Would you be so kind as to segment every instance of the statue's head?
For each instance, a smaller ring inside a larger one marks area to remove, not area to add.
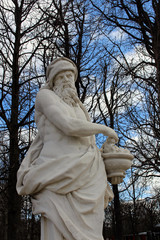
[[[46,75],[48,84],[51,89],[53,88],[54,84],[54,80],[55,80],[57,75],[66,71],[72,71],[74,74],[74,80],[76,81],[78,73],[77,67],[76,66],[73,61],[70,60],[70,59],[63,57],[61,57],[57,59],[50,63],[50,64],[47,68]]]

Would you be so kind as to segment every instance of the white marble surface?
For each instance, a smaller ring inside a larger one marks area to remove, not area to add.
[[[118,184],[122,182],[123,182],[123,178],[125,177],[125,171],[131,167],[133,158],[135,158],[133,156],[128,149],[126,149],[120,148],[115,145],[115,141],[114,138],[108,137],[106,141],[103,145],[101,151],[102,151],[102,155],[104,162],[107,174],[108,180],[113,184]]]
[[[104,208],[104,197],[107,204],[112,198],[113,194],[107,182],[107,178],[104,163],[100,152],[95,143],[95,134],[101,133],[105,135],[114,138],[117,143],[118,139],[117,134],[110,128],[100,124],[92,123],[86,110],[78,98],[75,86],[75,82],[77,75],[77,69],[73,62],[65,58],[60,58],[50,64],[47,70],[47,76],[48,80],[45,86],[41,88],[36,97],[35,110],[35,119],[38,129],[38,133],[21,165],[17,175],[17,192],[21,195],[25,195],[29,194],[32,196],[33,214],[42,214],[42,240],[103,240],[102,231]]]

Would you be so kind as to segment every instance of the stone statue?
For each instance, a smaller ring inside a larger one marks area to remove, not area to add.
[[[78,98],[75,86],[75,82],[77,77],[77,69],[74,63],[68,59],[63,57],[57,59],[50,64],[47,69],[47,82],[40,90],[37,95],[35,105],[35,119],[38,129],[38,133],[35,139],[31,145],[25,158],[23,161],[17,174],[17,192],[21,195],[31,195],[34,214],[41,214],[41,240],[103,240],[102,229],[104,214],[104,208],[113,197],[113,194],[107,182],[107,178],[104,163],[102,159],[101,154],[95,143],[95,134],[101,133],[112,138],[117,142],[118,138],[114,130],[101,124],[91,123],[88,113],[83,105]]]

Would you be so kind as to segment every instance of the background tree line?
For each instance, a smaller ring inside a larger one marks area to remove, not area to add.
[[[76,86],[79,97],[87,108],[93,122],[102,123],[115,129],[119,136],[119,146],[130,148],[135,157],[132,170],[127,172],[127,176],[125,182],[119,186],[114,186],[115,200],[107,210],[106,218],[111,216],[111,221],[106,220],[104,226],[111,230],[116,239],[121,239],[124,234],[131,232],[135,234],[146,226],[149,226],[145,231],[154,229],[148,224],[137,228],[140,217],[137,210],[144,201],[139,201],[145,198],[151,198],[150,202],[159,202],[159,193],[158,184],[150,194],[151,186],[160,175],[160,163],[159,159],[160,143],[160,7],[160,0],[116,0],[112,1],[108,0],[93,1],[85,0],[71,0],[67,1],[59,0],[1,0],[0,5],[0,87],[1,91],[0,100],[1,141],[0,152],[0,214],[1,238],[7,240],[16,239],[39,239],[39,218],[32,215],[29,197],[19,197],[16,192],[16,174],[20,164],[36,134],[34,119],[34,103],[36,94],[41,86],[45,81],[45,73],[47,65],[58,56],[65,56],[71,59],[76,63],[79,72]],[[146,207],[140,208],[143,213],[141,218],[148,217],[149,207],[146,203]],[[157,224],[160,220],[157,214],[160,210],[156,208],[152,223]],[[128,217],[130,229],[122,228],[122,222]],[[100,148],[105,139],[101,135],[97,137],[97,143]]]

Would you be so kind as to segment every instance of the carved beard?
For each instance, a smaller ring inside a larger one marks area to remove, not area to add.
[[[65,84],[65,83],[60,86],[53,87],[53,90],[56,94],[57,95],[67,104],[68,104],[68,105],[73,107],[78,106],[79,101],[80,101],[77,95],[77,92],[75,87],[70,84]]]

